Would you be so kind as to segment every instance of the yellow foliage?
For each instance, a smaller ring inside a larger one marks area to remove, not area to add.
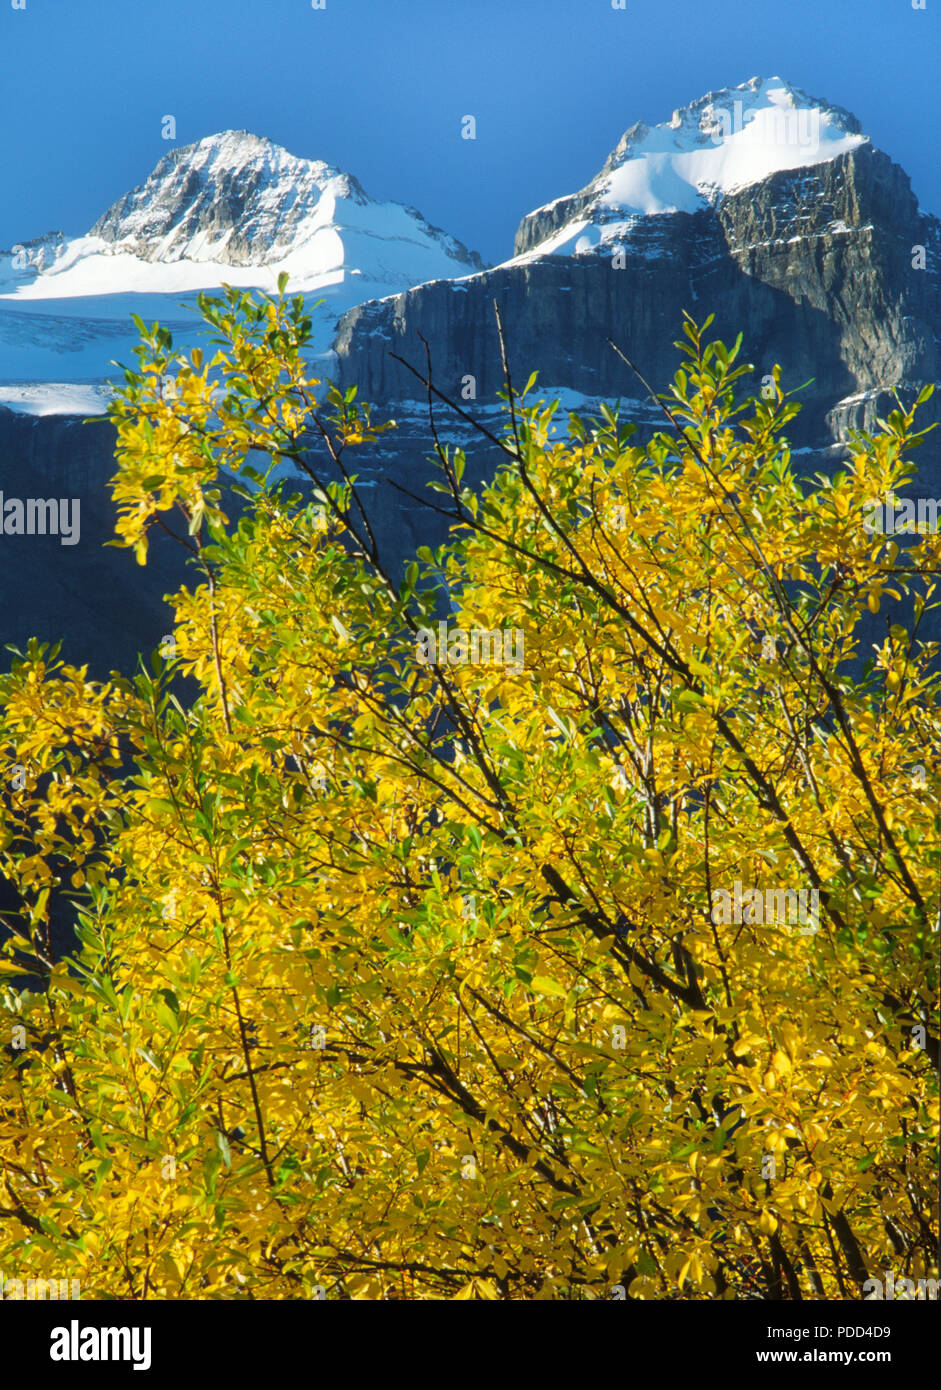
[[[0,768],[6,788],[0,868],[25,903],[1,963],[0,1268],[82,1280],[84,1298],[496,1298],[713,1298],[846,1297],[904,1250],[907,1274],[931,1273],[934,1200],[939,706],[935,648],[911,635],[901,604],[868,675],[859,672],[864,613],[886,599],[886,571],[915,614],[931,603],[938,541],[926,536],[899,550],[859,524],[867,498],[904,486],[914,415],[900,410],[876,440],[861,440],[846,471],[812,486],[794,477],[780,432],[794,412],[785,397],[732,409],[735,356],[687,323],[687,360],[673,387],[671,429],[641,448],[611,411],[556,438],[552,405],[513,397],[496,481],[476,497],[463,488],[460,453],[441,458],[454,531],[443,552],[422,555],[401,582],[386,572],[347,475],[345,452],[381,432],[351,394],[318,400],[303,354],[309,327],[301,300],[264,301],[233,291],[202,309],[224,343],[212,360],[175,356],[165,330],[143,330],[139,365],[116,400],[118,540],[146,562],[149,527],[175,509],[197,582],[175,596],[174,652],[134,679],[97,684],[35,644],[0,682]],[[440,573],[457,608],[451,626],[524,632],[524,664],[417,659],[419,630],[435,628]],[[717,910],[736,883],[759,894],[816,893],[819,918],[787,923]],[[75,903],[79,942],[70,963],[51,959],[50,894]],[[289,459],[308,477],[310,496],[294,499],[267,474]],[[225,474],[251,484],[238,528],[223,511]],[[333,455],[338,482],[319,475],[305,448],[314,429]],[[196,683],[185,707],[171,692],[176,675]]]

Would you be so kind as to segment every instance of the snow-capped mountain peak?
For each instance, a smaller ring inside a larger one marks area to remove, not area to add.
[[[596,177],[582,191],[535,210],[523,221],[517,241],[517,251],[564,254],[593,249],[599,239],[583,235],[591,225],[602,229],[601,241],[616,240],[629,219],[675,212],[694,212],[741,188],[758,183],[776,172],[810,166],[839,157],[869,142],[851,113],[819,100],[779,77],[754,77],[739,86],[709,93],[675,112],[670,120],[652,127],[640,121],[626,131]]]
[[[676,133],[674,142],[678,150],[692,150],[708,142],[714,144],[741,134],[748,128],[749,138],[766,144],[807,148],[813,144],[813,135],[828,139],[842,135],[861,135],[860,124],[851,113],[810,96],[801,89],[778,77],[753,77],[739,86],[709,93],[673,113],[667,128]],[[820,119],[820,129],[808,117],[814,111]]]
[[[298,158],[270,140],[244,131],[226,131],[173,151],[160,161],[144,184],[119,199],[92,227],[90,235],[149,261],[209,260],[236,265],[262,265],[277,261],[297,248],[299,236],[333,221],[338,200],[347,200],[362,208],[371,203],[355,178],[323,162]]]
[[[225,131],[165,154],[145,182],[116,201],[84,236],[62,244],[52,264],[27,255],[25,266],[0,262],[0,292],[13,289],[18,299],[42,299],[127,292],[179,293],[227,282],[271,288],[280,270],[288,270],[293,289],[316,290],[357,275],[375,286],[370,292],[390,293],[422,281],[480,270],[481,260],[456,239],[428,223],[417,211],[395,202],[370,199],[354,176],[322,161],[296,157],[271,140],[245,131]]]
[[[180,300],[225,284],[273,292],[282,271],[289,275],[289,289],[327,302],[314,317],[314,352],[329,351],[339,314],[364,300],[394,294],[424,282],[464,276],[483,268],[480,258],[409,206],[370,198],[353,175],[323,161],[297,157],[269,139],[244,131],[224,131],[166,153],[143,184],[116,200],[85,235],[69,240],[53,233],[0,252],[0,381],[100,382],[113,375],[112,360],[130,360],[131,312],[172,326],[179,342],[197,341],[193,315],[180,314]],[[27,399],[18,385],[8,395],[0,386],[0,401]],[[59,390],[55,401],[73,400],[69,392]]]

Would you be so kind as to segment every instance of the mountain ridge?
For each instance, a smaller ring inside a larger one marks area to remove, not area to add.
[[[606,338],[616,341],[661,390],[679,365],[673,345],[686,309],[701,319],[716,311],[712,333],[730,343],[740,330],[756,375],[741,381],[742,391],[760,392],[763,377],[780,362],[785,391],[814,379],[800,394],[804,409],[787,430],[802,470],[840,466],[851,429],[873,429],[898,387],[907,398],[941,375],[941,222],[921,211],[905,171],[863,136],[855,117],[828,106],[829,120],[766,129],[768,149],[756,145],[755,106],[799,112],[805,94],[777,79],[752,79],[698,99],[656,128],[635,122],[608,156],[609,173],[633,167],[627,189],[589,180],[591,209],[571,193],[524,216],[528,249],[495,267],[477,270],[425,239],[420,284],[374,254],[395,241],[347,240],[342,258],[307,291],[328,303],[315,317],[314,372],[353,386],[400,427],[357,453],[356,468],[388,564],[400,570],[418,544],[438,544],[444,527],[405,496],[420,493],[433,449],[424,388],[392,360],[392,351],[424,368],[423,336],[430,345],[435,385],[494,425],[503,375],[492,300],[500,304],[515,381],[537,369],[540,391],[564,394],[566,408],[595,411],[600,400],[624,399],[643,436],[661,423]],[[99,228],[115,239],[94,257],[71,244],[72,266],[101,273],[97,296],[62,296],[63,280],[42,272],[44,299],[0,294],[0,405],[14,403],[18,413],[0,408],[0,485],[14,496],[27,475],[31,491],[81,494],[84,537],[76,548],[32,549],[14,561],[15,538],[7,547],[13,605],[7,639],[64,637],[72,660],[91,659],[97,674],[130,661],[168,630],[156,573],[127,564],[127,555],[99,549],[112,524],[106,485],[114,471],[112,426],[80,429],[75,417],[105,410],[107,360],[130,360],[129,311],[167,323],[181,352],[198,343],[193,316],[177,308],[216,278],[273,292],[280,263],[271,261],[270,214],[288,194],[276,171],[252,205],[260,218],[253,230],[234,206],[215,210],[199,176],[182,192],[190,166],[178,150],[169,164],[162,206],[149,209],[171,255],[201,236],[201,252],[229,244],[242,223],[236,255],[266,263],[219,268],[216,261],[147,262],[121,247],[140,233],[134,189],[111,206]],[[311,236],[324,190],[347,210],[366,212],[352,184],[330,186],[329,165],[315,164],[299,227]],[[494,458],[458,422],[438,420],[439,437],[467,451],[468,486],[487,477]],[[263,138],[247,134],[234,149],[205,151],[223,186],[232,161],[246,154],[257,174],[273,156]],[[941,456],[935,431],[914,457],[924,494],[941,496]],[[33,243],[37,256],[63,267],[63,239],[54,233]],[[173,292],[153,293],[152,273],[178,276]],[[938,397],[920,412],[924,425],[938,416]],[[119,270],[137,289],[114,294]],[[637,206],[637,189],[657,205],[647,213]],[[791,103],[767,95],[786,86]],[[757,183],[741,178],[765,169]]]
[[[613,336],[657,383],[668,381],[675,369],[673,345],[684,311],[718,312],[716,332],[730,340],[742,329],[746,352],[763,374],[780,361],[789,387],[813,379],[794,429],[799,447],[840,454],[850,428],[873,426],[887,391],[939,381],[941,371],[941,221],[921,211],[906,172],[872,144],[854,114],[814,98],[778,78],[752,78],[739,86],[705,94],[654,128],[640,122],[628,128],[590,183],[523,216],[509,260],[457,282],[430,284],[350,309],[341,317],[335,349],[340,383],[374,400],[418,399],[422,388],[390,359],[392,351],[406,357],[420,335],[429,342],[439,387],[452,390],[469,373],[479,401],[492,401],[503,383],[491,301],[500,300],[516,374],[538,370],[542,389],[566,388],[594,398],[637,394],[606,339]],[[760,115],[784,111],[787,121],[761,126]],[[612,190],[610,176],[626,169],[630,176]],[[638,192],[657,204],[647,212],[638,206]],[[666,187],[681,194],[671,205],[661,195]]]

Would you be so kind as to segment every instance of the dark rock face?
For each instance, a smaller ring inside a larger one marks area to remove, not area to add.
[[[171,628],[172,614],[163,597],[194,577],[185,570],[183,549],[156,531],[146,567],[136,565],[132,551],[104,546],[114,535],[115,513],[107,483],[115,472],[113,426],[106,420],[85,425],[76,417],[54,416],[35,418],[0,408],[0,491],[5,499],[70,499],[69,520],[79,500],[78,542],[63,545],[58,534],[0,534],[0,581],[4,602],[1,642],[23,648],[32,635],[45,642],[62,641],[62,659],[88,666],[91,677],[102,679],[113,669],[132,675],[140,652],[152,651]],[[0,658],[6,669],[12,657],[5,650]]]
[[[754,362],[757,380],[780,362],[785,390],[814,379],[799,395],[804,409],[789,431],[795,446],[832,451],[850,429],[885,413],[885,392],[898,387],[908,400],[923,384],[941,379],[941,222],[920,212],[904,171],[880,152],[866,145],[826,163],[777,173],[700,211],[632,219],[620,268],[610,255],[549,256],[514,262],[460,281],[439,281],[350,310],[341,318],[336,346],[340,383],[377,402],[422,397],[422,386],[388,355],[394,351],[423,368],[422,333],[431,345],[434,377],[441,390],[459,397],[464,378],[474,376],[477,399],[491,401],[503,380],[492,301],[500,303],[516,384],[538,369],[541,388],[564,387],[595,397],[640,396],[642,389],[605,341],[609,336],[635,361],[656,389],[663,389],[679,364],[675,347],[685,309],[700,319],[715,312],[714,332],[730,343],[742,331],[744,359]],[[536,245],[571,219],[579,194],[526,218],[517,239],[518,250]],[[921,450],[922,481],[941,489],[941,449],[932,443]]]

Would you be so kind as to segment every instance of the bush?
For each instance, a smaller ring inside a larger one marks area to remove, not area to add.
[[[139,362],[116,399],[118,537],[146,563],[148,528],[180,518],[199,584],[176,595],[174,638],[135,679],[96,684],[35,644],[0,683],[6,830],[1,866],[28,906],[4,950],[0,1087],[0,1268],[81,1278],[84,1298],[858,1298],[871,1273],[931,1273],[936,1097],[933,1070],[939,807],[937,649],[917,639],[940,559],[938,537],[918,534],[907,547],[862,525],[868,501],[904,486],[919,433],[902,405],[835,478],[798,479],[782,432],[797,407],[784,395],[736,402],[737,356],[688,320],[664,430],[642,447],[612,409],[557,429],[557,403],[508,389],[496,480],[477,495],[462,485],[463,454],[440,448],[439,503],[454,524],[448,545],[420,554],[399,583],[383,567],[347,460],[380,432],[353,393],[320,395],[303,359],[310,322],[282,285],[274,301],[230,291],[201,305],[219,337],[214,358],[176,356],[166,330],[142,328]],[[46,929],[56,854],[66,853],[79,925],[74,959],[52,960]],[[315,491],[305,499],[247,464],[249,453],[305,470]],[[893,621],[868,662],[859,633],[889,599]],[[228,523],[222,470],[242,477],[243,517]],[[311,462],[311,433],[332,456],[333,483]],[[180,676],[196,682],[193,700],[174,694]]]

